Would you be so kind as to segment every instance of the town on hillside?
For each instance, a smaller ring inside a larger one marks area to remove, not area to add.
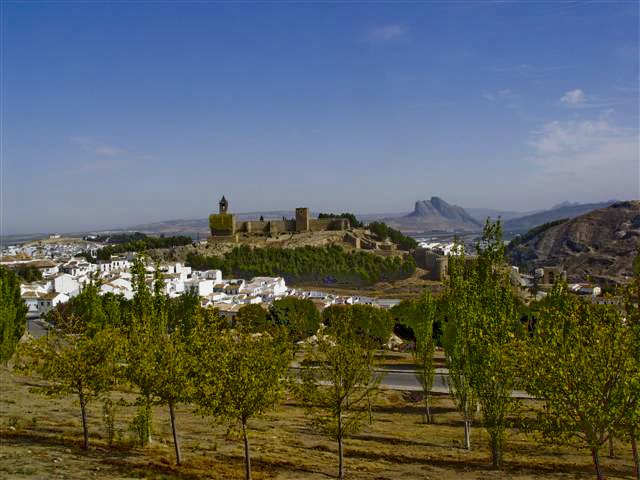
[[[140,252],[134,251],[135,243],[111,243],[123,240],[122,235],[87,235],[83,238],[65,238],[53,233],[48,239],[3,247],[0,265],[14,270],[23,277],[21,294],[28,307],[29,324],[33,331],[42,333],[47,326],[43,318],[52,309],[76,296],[88,282],[97,284],[101,295],[109,293],[132,299],[134,294],[131,271],[132,261]],[[265,219],[237,222],[234,214],[230,213],[228,200],[223,196],[219,203],[219,211],[210,216],[211,235],[209,239],[196,242],[183,238],[179,242],[204,252],[211,246],[227,243],[238,245],[264,239],[305,237],[309,239],[322,238],[324,232],[339,233],[331,238],[345,247],[372,255],[409,255],[423,277],[437,283],[445,280],[448,273],[448,258],[462,252],[452,241],[414,241],[414,247],[407,251],[394,235],[383,237],[361,224],[353,225],[358,220],[347,215],[316,219],[310,219],[308,208],[297,208],[295,219]],[[358,290],[343,294],[330,291],[333,276],[324,278],[318,285],[304,288],[294,288],[287,285],[284,272],[277,276],[257,275],[250,278],[224,278],[220,269],[202,267],[196,268],[179,261],[159,260],[146,256],[147,281],[151,284],[156,268],[162,273],[165,294],[174,298],[185,292],[198,294],[202,307],[214,307],[231,322],[242,306],[259,304],[266,308],[275,300],[289,296],[311,299],[320,310],[339,304],[365,304],[388,309],[400,303],[400,298],[382,298]],[[567,280],[567,272],[561,265],[539,266],[523,271],[513,264],[510,274],[511,283],[519,289],[524,298],[542,299],[557,280]],[[598,302],[616,302],[615,297],[603,297],[603,285],[585,280],[569,283],[570,291]],[[156,242],[169,244],[172,239],[160,238]],[[619,230],[616,236],[623,238],[628,233]],[[134,234],[133,239],[154,238]],[[522,248],[518,238],[516,248]],[[631,224],[622,224],[629,230]]]

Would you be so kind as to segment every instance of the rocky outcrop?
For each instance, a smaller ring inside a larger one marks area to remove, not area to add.
[[[454,231],[466,232],[479,231],[482,227],[481,223],[472,217],[461,207],[454,205],[448,203],[442,199],[434,196],[427,200],[416,201],[413,211],[407,215],[401,217],[386,219],[383,221],[391,226],[404,231],[417,232],[441,231],[456,232]]]
[[[632,276],[632,260],[640,250],[640,201],[625,201],[552,225],[548,228],[540,227],[534,235],[524,235],[524,242],[517,238],[508,246],[507,255],[512,263],[528,270],[544,266],[562,266],[566,269],[569,281],[584,281],[591,278],[602,283],[624,283]]]

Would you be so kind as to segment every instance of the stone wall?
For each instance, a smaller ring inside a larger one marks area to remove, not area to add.
[[[444,281],[448,273],[448,259],[446,256],[440,255],[424,248],[417,248],[414,252],[413,256],[417,266],[421,268],[429,271],[428,279],[436,281]]]
[[[309,231],[315,232],[318,231],[341,231],[349,229],[349,223],[347,219],[337,218],[324,218],[322,219],[315,219],[309,220]]]

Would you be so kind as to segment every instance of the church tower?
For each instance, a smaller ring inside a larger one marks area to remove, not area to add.
[[[219,213],[222,214],[226,214],[228,209],[228,202],[224,195],[223,196],[219,203]]]

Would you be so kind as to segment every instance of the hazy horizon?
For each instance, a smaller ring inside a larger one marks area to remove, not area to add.
[[[305,205],[316,211],[386,213],[411,211],[415,201],[437,196],[462,207],[522,211],[545,209],[564,201],[587,203],[640,198],[639,84],[638,6],[635,2],[563,3],[298,4],[284,3],[133,4],[3,2],[2,101],[2,235],[123,227],[172,219],[202,218],[216,209],[220,195],[226,194],[233,212],[288,210]]]

